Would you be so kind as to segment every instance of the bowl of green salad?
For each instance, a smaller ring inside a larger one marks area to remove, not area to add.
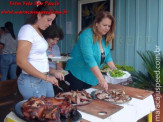
[[[118,84],[118,83],[127,81],[127,80],[131,75],[129,72],[116,69],[116,70],[109,71],[107,74],[107,81],[110,83],[114,84]]]

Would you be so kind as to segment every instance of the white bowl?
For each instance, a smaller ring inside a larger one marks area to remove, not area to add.
[[[107,75],[105,76],[105,80],[106,79],[108,83],[115,84],[116,84],[127,81],[127,80],[131,75],[129,72],[125,71],[122,72],[126,73],[121,77],[111,77],[108,71]]]

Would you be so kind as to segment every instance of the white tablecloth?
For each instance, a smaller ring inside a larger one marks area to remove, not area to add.
[[[150,96],[149,96],[143,100],[138,99],[134,98],[132,98],[132,100],[128,102],[123,104],[119,104],[119,105],[124,107],[124,108],[113,114],[105,119],[102,119],[98,117],[85,113],[81,111],[79,112],[82,114],[82,118],[92,122],[135,122],[143,117],[148,114],[155,110],[155,107],[153,97],[151,94]],[[12,112],[10,112],[6,117],[4,122],[7,122],[7,118],[10,118],[16,122],[24,122],[24,121],[20,119]],[[85,90],[89,93],[97,89],[92,88]],[[91,109],[90,107],[89,109]]]
[[[134,98],[132,98],[132,100],[126,103],[122,104],[116,104],[121,106],[125,107],[124,108],[113,114],[105,119],[102,119],[98,117],[85,113],[81,111],[79,112],[82,114],[82,118],[92,122],[135,122],[140,119],[146,115],[147,115],[156,109],[155,108],[153,97],[151,94],[150,96],[149,96],[143,100],[138,99]],[[87,90],[85,90],[89,93],[90,93],[95,90],[97,89],[91,88]],[[89,109],[91,109],[90,107]]]

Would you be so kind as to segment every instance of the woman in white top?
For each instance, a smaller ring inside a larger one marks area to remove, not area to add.
[[[39,97],[39,99],[42,95],[46,97],[54,97],[54,92],[52,84],[59,86],[58,85],[58,80],[53,76],[48,76],[49,68],[48,60],[46,52],[48,45],[46,41],[43,36],[41,31],[44,30],[51,25],[53,20],[56,18],[56,14],[41,14],[40,10],[41,11],[43,12],[48,11],[54,11],[56,10],[52,6],[44,5],[44,2],[43,5],[37,6],[39,7],[36,6],[33,11],[39,11],[39,13],[37,14],[31,15],[31,17],[27,20],[25,25],[23,25],[19,31],[18,35],[18,39],[17,60],[17,65],[22,69],[22,73],[20,75],[18,79],[18,87],[21,94],[24,98],[24,99],[28,99],[33,96],[35,97]]]

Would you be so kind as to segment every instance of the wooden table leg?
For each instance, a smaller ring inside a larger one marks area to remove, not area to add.
[[[148,122],[152,122],[152,113],[149,113],[148,116]]]

